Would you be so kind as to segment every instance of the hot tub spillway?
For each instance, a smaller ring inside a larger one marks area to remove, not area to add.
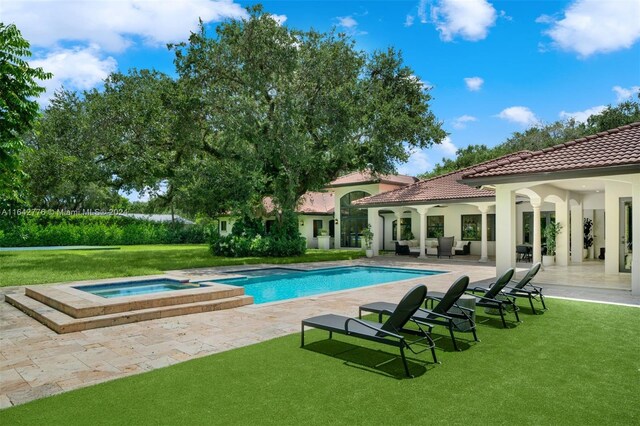
[[[45,325],[60,334],[162,318],[234,308],[254,303],[253,298],[244,294],[244,288],[235,286],[210,282],[193,283],[193,288],[132,296],[105,298],[88,293],[78,288],[96,283],[77,282],[63,285],[45,286],[26,286],[24,294],[5,295],[6,302],[14,306]]]

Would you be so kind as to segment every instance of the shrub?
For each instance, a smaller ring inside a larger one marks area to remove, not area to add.
[[[298,256],[304,254],[306,250],[306,240],[298,233],[296,217],[286,217],[281,223],[277,223],[267,235],[261,222],[250,218],[244,218],[235,223],[231,234],[223,236],[216,231],[211,234],[209,239],[210,249],[213,255],[228,257],[241,257],[258,256],[277,257]]]
[[[208,227],[204,225],[188,225],[177,223],[158,223],[133,218],[117,216],[75,216],[56,214],[27,216],[18,221],[0,223],[0,247],[66,246],[71,245],[117,245],[203,243],[207,241]]]

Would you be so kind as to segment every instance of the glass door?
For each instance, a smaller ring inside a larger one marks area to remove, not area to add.
[[[620,257],[619,272],[631,272],[632,252],[633,247],[632,240],[632,205],[631,198],[621,198],[620,201],[620,250],[619,248]]]

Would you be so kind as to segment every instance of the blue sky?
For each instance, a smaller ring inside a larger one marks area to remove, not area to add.
[[[450,135],[443,145],[413,153],[409,162],[398,167],[400,172],[410,174],[424,173],[444,157],[452,157],[458,148],[481,143],[492,146],[504,141],[510,134],[537,123],[546,123],[573,116],[580,120],[608,105],[628,99],[640,86],[640,0],[507,1],[463,0],[362,1],[292,1],[263,1],[266,10],[290,27],[326,31],[334,27],[353,36],[358,48],[370,52],[393,45],[402,51],[406,62],[420,79],[432,88],[432,108]],[[101,80],[113,70],[125,71],[130,68],[153,68],[173,74],[172,54],[166,50],[165,43],[184,41],[200,17],[212,27],[224,19],[242,17],[245,7],[255,2],[196,0],[170,1],[135,0],[53,1],[1,0],[0,12],[3,22],[15,22],[32,45],[35,55],[30,62],[55,73],[54,79],[46,84],[49,92],[39,100],[44,107],[54,89],[60,86],[80,90],[99,87]]]

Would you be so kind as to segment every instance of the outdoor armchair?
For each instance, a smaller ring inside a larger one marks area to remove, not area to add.
[[[489,288],[479,287],[475,287],[469,290],[469,293],[476,297],[476,307],[481,307],[499,310],[498,311],[501,317],[502,323],[505,328],[507,327],[504,315],[507,309],[513,309],[517,321],[519,322],[518,308],[515,302],[515,298],[504,293],[503,290],[513,276],[514,272],[514,268],[509,268],[505,273],[496,280]],[[477,293],[484,293],[481,295],[475,294]]]
[[[465,293],[469,283],[469,276],[462,276],[456,280],[442,297],[437,299],[440,301],[430,310],[425,308],[421,308],[416,311],[413,316],[413,320],[420,324],[431,328],[434,325],[441,325],[448,328],[453,344],[455,350],[459,350],[454,333],[454,329],[461,331],[458,321],[468,322],[469,326],[465,330],[471,330],[475,341],[478,341],[476,333],[475,323],[472,319],[471,315],[474,311],[456,305],[457,300]],[[394,311],[398,305],[388,302],[374,302],[359,307],[359,317],[361,317],[363,312],[378,313],[378,320],[382,321],[383,314]],[[457,312],[451,308],[457,308]],[[429,299],[428,293],[426,298]]]
[[[417,330],[406,330],[405,326],[420,307],[425,298],[427,290],[424,285],[418,285],[409,291],[396,306],[384,323],[370,321],[331,314],[322,315],[302,320],[301,347],[304,347],[304,337],[305,327],[315,328],[329,331],[329,339],[335,333],[363,339],[399,348],[406,375],[412,377],[409,370],[404,350],[406,348],[417,354],[430,349],[435,363],[436,362],[435,345],[430,335],[430,328],[426,330],[416,322]],[[427,341],[427,348],[420,351],[413,350],[412,345]],[[417,340],[408,341],[402,333],[408,333],[420,336]]]
[[[452,254],[453,243],[454,237],[439,237],[438,240],[438,259],[442,256],[447,256],[450,258]]]
[[[410,249],[408,245],[404,245],[398,244],[400,243],[396,241],[395,244],[395,254],[398,255],[410,255],[411,253]]]

